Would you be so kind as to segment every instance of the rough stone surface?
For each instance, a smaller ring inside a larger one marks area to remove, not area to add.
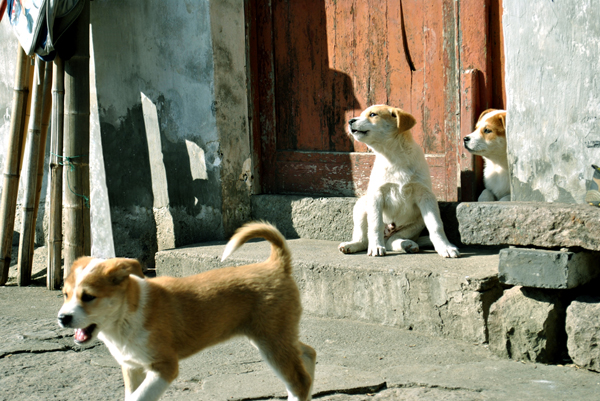
[[[583,296],[574,300],[567,309],[566,314],[566,332],[568,337],[567,346],[569,355],[575,364],[581,367],[596,371],[600,371],[600,322],[599,318],[600,314],[600,297]]]
[[[464,244],[533,246],[546,248],[565,247],[579,247],[590,250],[600,251],[600,208],[593,207],[588,205],[579,205],[536,202],[480,202],[476,203],[461,203],[456,210],[461,238]]]
[[[539,288],[562,289],[574,288],[589,282],[600,274],[600,254],[596,252],[581,251],[583,252],[553,251],[535,249],[513,248],[501,249],[499,256],[499,281],[506,284]]]
[[[563,355],[566,340],[564,333],[565,311],[563,304],[557,292],[549,290],[541,290],[516,286],[504,292],[503,296],[491,306],[488,320],[489,340],[490,350],[499,356],[519,360],[550,363],[558,361]]]
[[[313,197],[286,195],[254,195],[252,199],[252,218],[268,221],[276,225],[286,238],[301,238],[340,241],[347,241],[351,239],[353,226],[353,208],[358,198],[352,197]],[[439,206],[446,234],[449,240],[457,246],[461,245],[456,216],[457,203],[447,202],[440,202]]]
[[[497,277],[498,256],[496,252],[467,249],[462,249],[463,257],[456,259],[444,259],[432,250],[416,254],[392,253],[380,258],[369,257],[364,253],[345,255],[337,251],[337,242],[305,239],[288,240],[294,262],[294,274],[302,294],[304,310],[307,315],[328,318],[349,319],[410,329],[428,334],[468,340],[472,342],[483,343],[487,341],[486,320],[489,307],[502,293]],[[210,269],[231,265],[247,264],[265,260],[270,252],[270,245],[264,241],[247,243],[226,261],[219,262],[224,245],[206,244],[158,252],[156,256],[156,268],[159,275],[186,276]]]

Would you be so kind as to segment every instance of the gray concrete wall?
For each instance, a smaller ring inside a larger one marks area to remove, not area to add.
[[[600,164],[600,2],[589,0],[553,1],[543,0],[503,0],[504,41],[506,61],[507,125],[509,160],[512,170],[511,186],[513,200],[582,203],[593,172],[590,164]]]
[[[244,169],[251,168],[246,82],[244,2],[238,1],[166,1],[152,0],[136,3],[113,0],[91,1],[92,71],[91,155],[92,231],[93,250],[101,256],[120,255],[140,258],[150,265],[157,250],[208,240],[223,239],[250,216],[250,187],[241,179]],[[9,127],[15,64],[16,41],[5,18],[0,28],[0,57],[10,62],[0,64],[0,107],[4,114],[0,127],[0,138],[5,144]],[[0,165],[2,169],[5,157],[5,145],[0,150]]]

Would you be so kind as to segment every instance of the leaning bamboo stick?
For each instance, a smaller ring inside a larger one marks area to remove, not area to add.
[[[47,142],[52,106],[52,88],[53,62],[46,62],[45,68],[44,79],[43,97],[41,123],[40,150],[38,154],[38,162],[37,181],[35,202],[34,206],[36,219],[37,217],[40,201],[44,173],[45,151],[45,147]]]
[[[13,234],[19,181],[23,152],[24,137],[23,132],[25,124],[26,107],[29,90],[29,65],[28,58],[22,47],[18,44],[17,61],[9,138],[2,191],[0,203],[0,245],[0,285],[4,285],[8,279],[11,258]]]
[[[65,121],[64,154],[68,161],[70,166],[65,169],[65,191],[64,204],[65,222],[64,245],[64,277],[68,276],[72,264],[78,257],[90,254],[89,164],[90,99],[89,86],[89,0],[84,0],[85,4],[83,10],[73,25],[76,39],[74,55],[64,64],[65,74]]]
[[[47,288],[51,290],[59,289],[62,281],[61,271],[62,261],[62,217],[63,175],[62,161],[58,156],[63,154],[64,90],[64,69],[62,60],[57,56],[54,62],[55,66],[54,70],[53,89],[51,134],[50,179],[50,203],[49,226],[49,252],[47,274]]]
[[[40,140],[38,153],[36,186],[35,190],[34,209],[32,218],[33,222],[33,227],[31,234],[29,252],[29,258],[33,264],[36,230],[44,173],[45,151],[46,146],[52,106],[52,91],[51,91],[53,63],[46,61],[45,66],[43,90]]]
[[[19,245],[19,264],[17,282],[19,286],[24,286],[29,284],[31,280],[31,272],[33,261],[33,235],[32,231],[35,232],[35,207],[34,205],[36,196],[38,171],[38,154],[40,150],[43,97],[44,87],[47,82],[44,78],[45,68],[45,63],[39,59],[36,59],[35,70],[36,75],[34,81],[32,95],[32,109],[27,138],[27,147],[26,151],[29,156],[28,163],[26,167],[26,181],[24,191],[24,198],[22,210],[21,239]]]
[[[35,59],[32,57],[28,57],[28,75],[29,75],[27,88],[28,88],[27,100],[26,104],[24,120],[22,127],[22,133],[21,152],[21,156],[19,168],[21,172],[24,159],[25,153],[27,134],[29,127],[29,122],[31,118],[32,102],[32,91],[34,80],[35,70],[36,69],[32,67],[35,65]]]

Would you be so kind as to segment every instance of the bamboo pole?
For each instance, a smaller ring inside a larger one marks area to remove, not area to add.
[[[24,137],[23,133],[26,119],[26,109],[29,90],[29,65],[28,58],[20,45],[18,45],[17,54],[17,61],[9,137],[2,192],[0,203],[0,255],[0,285],[4,285],[8,279],[11,258],[13,234],[20,173],[23,155]]]
[[[26,151],[29,156],[27,169],[26,172],[27,176],[24,191],[24,198],[22,210],[21,239],[19,245],[19,262],[17,282],[19,286],[24,286],[29,285],[31,278],[31,270],[33,262],[33,243],[32,239],[35,231],[35,203],[37,187],[39,153],[40,151],[42,113],[44,94],[44,88],[48,81],[44,79],[45,67],[45,63],[36,57],[35,68],[35,76],[32,91],[32,109],[27,138],[27,145]]]
[[[68,276],[72,264],[78,257],[90,254],[89,163],[90,98],[89,81],[89,0],[82,0],[86,2],[78,20],[74,22],[75,51],[73,56],[64,64],[65,76],[65,121],[64,154],[71,165],[64,170],[66,184],[64,202],[65,223],[64,244],[64,277]]]
[[[53,89],[51,135],[50,178],[50,203],[49,226],[49,252],[47,274],[47,288],[51,290],[59,289],[62,281],[61,271],[62,261],[62,207],[63,185],[63,173],[62,162],[57,155],[63,155],[64,89],[64,68],[62,60],[57,56],[54,62],[55,66],[54,70]]]

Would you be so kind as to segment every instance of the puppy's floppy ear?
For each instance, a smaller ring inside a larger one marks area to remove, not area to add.
[[[115,285],[119,285],[131,274],[135,275],[139,277],[144,278],[144,277],[140,263],[136,259],[118,258],[107,262],[112,262],[104,271],[105,274],[111,282]]]
[[[391,109],[391,115],[396,118],[398,128],[401,133],[407,131],[416,125],[416,119],[409,113],[399,108]]]
[[[506,112],[504,112],[498,115],[504,129],[506,129]]]
[[[495,109],[488,109],[484,111],[483,111],[480,115],[477,122],[482,121],[480,120],[484,117],[483,116],[493,111],[495,111]]]

